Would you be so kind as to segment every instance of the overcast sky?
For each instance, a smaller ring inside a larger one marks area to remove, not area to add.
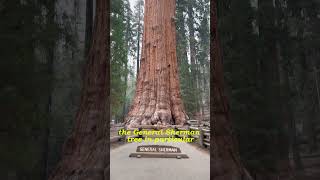
[[[134,6],[135,5],[137,0],[129,0],[129,2],[130,4],[132,10]]]

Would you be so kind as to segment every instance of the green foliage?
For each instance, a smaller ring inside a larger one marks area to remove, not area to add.
[[[177,59],[179,66],[179,71],[180,83],[181,93],[185,108],[188,113],[194,113],[196,109],[196,106],[194,98],[194,90],[189,83],[193,81],[192,80],[190,70],[190,66],[188,62],[187,52],[188,50],[188,44],[184,12],[185,14],[186,8],[185,1],[179,0],[177,2],[176,14],[177,18],[176,29],[177,27]]]
[[[265,57],[261,56],[260,52],[263,47],[259,35],[254,30],[255,12],[249,1],[233,0],[226,4],[223,3],[219,4],[221,16],[219,20],[219,30],[222,42],[225,72],[225,78],[229,87],[229,91],[231,103],[232,118],[236,126],[236,131],[238,135],[241,155],[247,165],[251,170],[256,171],[267,169],[271,169],[275,167],[276,157],[276,153],[272,147],[274,142],[274,138],[277,137],[278,132],[277,127],[277,123],[272,120],[276,119],[266,119],[266,113],[265,98],[262,87],[265,82],[261,81],[260,61],[265,61]]]
[[[132,41],[132,33],[131,29],[132,23],[131,21],[132,13],[130,8],[129,1],[120,1],[114,0],[110,2],[112,7],[111,12],[111,102],[112,116],[118,117],[122,117],[123,111],[123,106],[126,101],[127,78],[129,73],[128,66],[128,57],[130,50],[130,44]]]
[[[285,143],[289,141],[287,124],[284,114],[288,103],[284,97],[289,97],[289,104],[293,103],[295,108],[302,106],[307,107],[316,104],[314,99],[310,101],[310,96],[316,97],[316,90],[308,91],[307,89],[314,86],[314,78],[307,75],[307,67],[311,67],[312,62],[306,60],[306,53],[311,61],[315,56],[314,52],[320,49],[316,46],[319,42],[316,17],[316,8],[320,5],[312,1],[305,2],[300,0],[290,1],[275,1],[275,8],[270,1],[259,2],[259,8],[253,7],[250,0],[245,1],[239,0],[229,0],[227,1],[219,1],[218,5],[219,25],[219,32],[222,43],[224,62],[225,78],[229,87],[229,94],[231,102],[232,118],[234,122],[239,142],[241,156],[246,164],[252,172],[269,170],[270,171],[276,170],[278,161],[288,156],[288,147]],[[280,75],[279,80],[270,82],[271,79],[275,79],[273,75],[278,73],[281,69],[276,67],[272,69],[269,65],[276,60],[279,60],[278,64],[284,71],[289,72],[292,86],[293,92],[288,92],[282,87],[278,89],[273,85],[283,83],[283,75]],[[288,138],[281,145],[279,142],[282,137]],[[306,116],[311,116],[303,113],[301,117]],[[315,65],[319,68],[319,63]],[[273,103],[275,106],[269,106]],[[303,112],[311,113],[305,110]]]
[[[179,68],[179,72],[181,92],[182,97],[185,108],[190,117],[192,117],[200,111],[200,106],[204,106],[203,101],[208,103],[209,97],[209,26],[209,1],[207,0],[188,1],[184,0],[177,0],[176,12],[177,46],[177,56]],[[196,49],[195,62],[193,65],[190,61],[190,48],[192,45]],[[190,36],[190,27],[195,29],[194,33],[195,37],[191,43]],[[189,17],[188,14],[189,7],[191,7],[193,17]]]
[[[139,51],[141,51],[141,45],[143,34],[143,24],[144,6],[144,1],[142,0],[138,0],[135,5],[134,8],[133,16],[132,21],[132,29],[133,35],[132,44],[131,48],[133,53],[132,54],[133,58],[137,58],[138,45],[138,41],[140,47]],[[139,35],[139,40],[138,38]]]

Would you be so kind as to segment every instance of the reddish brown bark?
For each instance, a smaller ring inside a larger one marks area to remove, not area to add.
[[[109,40],[108,33],[109,21],[107,12],[108,2],[107,0],[97,0],[95,25],[94,28],[92,45],[89,52],[84,76],[80,108],[79,109],[76,118],[76,123],[71,136],[67,140],[64,145],[62,159],[55,170],[48,179],[53,180],[65,180],[69,179],[86,180],[101,180],[108,176],[108,170],[107,166],[109,157],[109,150],[107,143],[109,138],[106,135],[109,129],[109,124],[107,120],[109,112],[108,102],[109,98],[109,91],[108,84],[109,76],[108,55],[109,57],[108,44]]]
[[[144,26],[141,65],[138,76],[136,87],[136,93],[130,110],[126,119],[126,123],[128,127],[133,127],[141,125],[152,125],[157,124],[165,125],[172,124],[181,125],[185,123],[187,117],[185,113],[181,98],[179,84],[176,51],[176,38],[175,15],[175,8],[176,4],[175,0],[146,0],[145,3]]]
[[[212,125],[213,128],[212,133],[211,143],[213,146],[212,150],[213,152],[211,159],[211,179],[218,180],[251,180],[251,177],[242,164],[240,160],[240,156],[238,151],[237,142],[232,132],[232,124],[230,118],[230,112],[227,99],[225,94],[224,85],[223,69],[221,51],[218,37],[217,22],[217,17],[216,0],[212,0],[211,3],[211,42],[213,43],[211,47],[211,51],[213,59],[210,63],[213,70],[211,77],[211,83],[213,87],[211,96],[212,100],[210,101],[212,109],[211,112],[211,117],[213,118]]]

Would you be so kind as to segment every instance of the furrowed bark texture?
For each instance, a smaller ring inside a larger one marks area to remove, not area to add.
[[[212,100],[210,101],[212,109],[211,113],[211,118],[213,118],[212,124],[213,124],[211,143],[213,147],[212,149],[213,153],[211,157],[211,168],[210,179],[219,180],[251,180],[252,178],[242,164],[240,160],[240,156],[238,151],[237,142],[232,131],[232,125],[230,117],[230,112],[227,99],[225,94],[224,85],[223,68],[221,52],[218,36],[217,23],[217,17],[216,0],[212,0],[211,3],[211,42],[213,43],[211,47],[211,51],[213,59],[210,63],[213,70],[213,74],[211,76],[211,83],[213,87],[211,92],[211,96]]]
[[[136,93],[130,110],[126,119],[126,123],[127,127],[133,127],[141,125],[167,125],[171,124],[182,125],[186,122],[187,116],[184,110],[180,93],[176,52],[176,38],[175,15],[176,0],[146,0],[145,3],[144,28],[142,48],[141,66],[139,72],[136,87]]]
[[[81,100],[80,106],[76,118],[76,123],[71,135],[64,144],[62,159],[55,170],[48,179],[51,180],[69,180],[73,179],[82,180],[102,180],[108,178],[109,171],[107,166],[109,159],[109,149],[107,145],[109,139],[106,133],[109,129],[109,124],[107,120],[109,112],[108,102],[109,98],[109,90],[108,86],[109,74],[108,58],[109,54],[108,47],[108,43],[109,39],[108,34],[109,21],[107,12],[108,2],[107,0],[97,0],[95,28],[94,28],[92,45],[89,52],[84,76]]]

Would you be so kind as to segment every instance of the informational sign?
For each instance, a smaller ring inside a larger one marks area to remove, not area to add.
[[[141,152],[158,153],[181,153],[181,152],[180,148],[171,146],[152,145],[146,145],[142,146],[138,146],[136,152]]]
[[[175,158],[179,159],[183,158],[187,158],[189,157],[185,154],[182,154],[180,148],[172,146],[158,145],[140,145],[142,146],[137,146],[136,152],[129,155],[129,157],[133,157],[142,158],[140,157],[149,158]]]

